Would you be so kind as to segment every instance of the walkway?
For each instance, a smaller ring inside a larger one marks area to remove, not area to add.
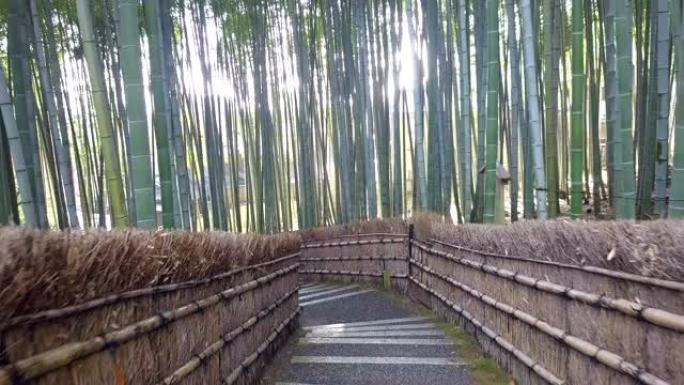
[[[304,309],[300,321],[302,329],[297,342],[285,350],[289,356],[277,369],[270,370],[264,383],[280,385],[464,385],[468,383],[466,369],[455,360],[456,348],[435,325],[397,305],[384,294],[373,289],[359,286],[328,283],[304,284],[300,292],[300,303]]]

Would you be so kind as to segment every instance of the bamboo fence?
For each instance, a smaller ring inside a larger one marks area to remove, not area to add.
[[[257,366],[263,365],[282,339],[283,332],[291,330],[298,313],[297,288],[298,253],[271,261],[245,267],[204,279],[131,291],[103,297],[80,304],[11,318],[1,326],[0,385],[19,384],[94,384],[98,383],[135,384],[155,383],[162,384],[247,383],[254,380]],[[115,324],[107,317],[116,319]]]
[[[603,293],[611,296],[625,298],[638,298],[641,303],[675,312],[684,308],[684,282],[675,281],[645,276],[588,265],[577,265],[552,261],[497,254],[472,249],[432,239],[428,242],[437,250],[448,252],[457,257],[516,271],[523,274],[541,276],[559,284],[590,292]]]
[[[420,241],[411,236],[405,238],[380,234],[369,236],[354,235],[315,242],[302,246],[302,274],[308,279],[337,279],[346,281],[370,276],[375,282],[382,277],[389,262],[405,263],[404,267],[390,272],[397,280],[406,278],[408,295],[432,309],[439,315],[462,326],[475,335],[485,350],[490,354],[523,385],[534,384],[684,384],[684,355],[678,353],[684,345],[684,283],[603,268],[487,253],[436,240]]]
[[[346,282],[379,283],[388,278],[392,286],[401,291],[405,290],[408,274],[408,239],[406,234],[374,233],[364,234],[345,235],[334,239],[309,243],[302,245],[300,260],[302,264],[299,274],[305,280],[320,280],[337,279]]]

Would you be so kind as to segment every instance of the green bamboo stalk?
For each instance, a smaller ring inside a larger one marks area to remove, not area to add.
[[[94,32],[92,11],[88,0],[76,0],[77,13],[84,53],[88,67],[88,72],[92,89],[92,96],[97,119],[98,130],[111,206],[113,215],[112,222],[114,227],[126,227],[128,223],[125,202],[125,197],[117,148],[113,137],[114,133],[110,116],[110,107],[106,92],[104,74],[101,58],[95,37]]]
[[[594,47],[596,34],[594,30],[595,26],[593,20],[594,15],[593,2],[590,0],[585,0],[585,27],[586,31],[588,72],[589,80],[589,101],[588,108],[591,112],[588,114],[589,120],[589,129],[591,141],[592,167],[592,176],[593,214],[597,216],[601,215],[601,192],[605,191],[603,183],[599,128],[599,82],[600,74],[599,67],[596,63]]]
[[[415,164],[413,172],[417,188],[416,194],[417,198],[414,204],[414,212],[423,210],[427,208],[427,184],[425,176],[424,143],[423,123],[424,118],[423,109],[423,94],[422,77],[423,79],[422,64],[419,57],[421,42],[418,36],[414,18],[413,1],[407,0],[407,21],[409,34],[413,50],[414,74],[414,109],[415,153]]]
[[[160,22],[159,0],[144,0],[144,7],[145,19],[147,30],[147,34],[150,53],[151,85],[153,97],[154,113],[154,124],[157,153],[156,154],[161,188],[162,222],[164,228],[174,228],[174,204],[171,151],[169,147],[169,132],[167,111],[168,95],[164,89],[164,67],[162,50],[162,40],[160,36],[161,27]]]
[[[499,80],[500,76],[499,59],[499,49],[498,0],[487,0],[486,6],[487,10],[486,22],[487,26],[487,55],[488,59],[487,68],[487,120],[485,138],[485,169],[484,184],[484,210],[483,221],[486,223],[493,223],[495,218],[497,171],[497,142],[499,131]]]
[[[668,213],[670,218],[677,219],[684,218],[684,24],[684,0],[672,0],[671,5],[672,27],[673,27],[672,36],[676,61],[676,74],[677,78],[676,103],[674,119],[675,123],[674,140],[675,141],[672,171],[671,193]]]
[[[78,227],[78,220],[76,211],[73,181],[69,160],[69,149],[64,143],[57,110],[55,91],[52,86],[52,81],[48,69],[48,62],[40,26],[40,20],[36,0],[30,0],[29,5],[33,28],[33,37],[37,64],[43,103],[47,112],[45,118],[50,129],[50,133],[54,143],[54,157],[58,167],[57,183],[55,183],[55,200],[67,206],[68,213],[65,217],[64,225],[70,227]]]
[[[47,42],[51,80],[56,99],[61,139],[62,143],[67,155],[65,158],[65,168],[70,171],[63,175],[69,215],[70,226],[77,228],[80,226],[75,198],[72,160],[70,152],[72,144],[69,138],[70,132],[67,122],[67,114],[70,113],[64,90],[62,70],[57,49],[57,44],[55,36],[55,30],[53,8],[50,4],[43,3],[43,7],[45,11],[45,28],[47,35]],[[79,154],[76,150],[73,154]],[[78,146],[75,142],[73,145]]]
[[[656,45],[655,49],[656,61],[656,103],[657,108],[655,166],[655,179],[654,188],[655,202],[654,213],[662,218],[667,216],[666,200],[667,196],[666,188],[668,172],[669,144],[669,135],[670,84],[670,49],[671,45],[670,36],[670,16],[667,0],[657,0],[656,9],[657,13],[655,25],[656,31]]]
[[[510,150],[511,162],[510,166],[511,180],[510,200],[511,204],[511,221],[517,221],[518,217],[519,166],[518,135],[521,131],[523,116],[521,107],[522,99],[518,46],[516,32],[516,28],[514,6],[513,0],[506,0],[506,10],[508,30],[508,46],[510,54],[509,59],[511,75],[511,88],[510,92],[511,96],[510,127]]]
[[[632,41],[631,37],[632,25],[632,0],[628,1],[616,7],[615,24],[616,47],[617,53],[618,103],[618,124],[622,145],[621,163],[622,173],[621,183],[622,187],[622,193],[616,211],[616,216],[621,219],[635,219],[635,208],[636,188],[634,162],[634,145],[632,111],[632,100],[633,86],[632,81],[634,73],[632,63]]]
[[[0,118],[0,207],[0,226],[19,223],[19,216],[17,208],[17,197],[9,146],[4,126],[4,122]],[[2,114],[0,111],[0,117]]]
[[[541,122],[541,103],[539,99],[537,83],[539,76],[537,64],[535,30],[531,7],[530,0],[521,0],[520,6],[522,23],[525,71],[526,89],[530,129],[529,133],[533,146],[534,167],[536,191],[537,215],[540,220],[545,220],[548,214],[547,207],[547,195],[544,150],[544,143]]]
[[[392,168],[393,172],[393,184],[392,188],[393,192],[393,203],[392,216],[403,216],[403,207],[402,168],[402,153],[400,127],[401,106],[400,101],[400,87],[399,83],[400,71],[400,66],[398,60],[391,60],[394,83],[394,88],[392,100],[392,122],[393,132],[392,136],[393,152]],[[391,52],[398,52],[401,43],[399,32],[402,25],[401,10],[401,6],[397,0],[390,0],[390,18],[389,27],[391,31]],[[399,21],[398,26],[395,18],[398,16]]]
[[[190,206],[190,188],[188,175],[186,149],[186,143],[184,143],[183,130],[181,123],[181,102],[178,93],[177,69],[174,60],[175,36],[171,16],[171,4],[170,0],[161,0],[160,7],[162,20],[161,25],[163,48],[162,50],[165,56],[165,63],[167,68],[165,81],[168,82],[168,86],[171,114],[171,126],[173,149],[174,149],[176,178],[178,187],[178,199],[180,207],[182,227],[187,230],[191,228],[191,218],[192,212]]]
[[[458,22],[460,50],[459,54],[460,62],[461,86],[461,118],[460,127],[463,150],[461,156],[462,162],[461,178],[463,209],[463,217],[466,222],[470,221],[470,215],[472,208],[472,151],[471,128],[471,108],[470,57],[470,44],[468,32],[469,28],[469,20],[467,0],[459,0],[458,5],[458,11],[459,17]]]
[[[118,0],[120,27],[120,54],[126,104],[126,114],[128,129],[131,139],[130,155],[133,192],[128,192],[135,196],[135,208],[128,208],[135,211],[135,218],[136,222],[132,224],[142,228],[156,228],[156,208],[152,162],[146,112],[145,93],[145,87],[143,83],[139,29],[139,4],[138,0]]]
[[[45,222],[45,212],[43,204],[41,204],[42,192],[38,185],[42,180],[40,168],[37,164],[37,152],[34,125],[30,103],[31,98],[30,77],[28,62],[28,48],[26,24],[26,3],[21,0],[8,0],[6,4],[8,33],[7,52],[12,84],[14,110],[14,114],[26,170],[28,175],[28,185],[31,191],[30,200],[26,190],[24,194],[34,207],[32,211],[34,215],[24,218],[25,224],[31,226],[43,226]]]
[[[548,193],[548,214],[550,218],[554,218],[558,215],[559,183],[559,163],[558,152],[559,142],[558,138],[559,124],[558,111],[559,65],[560,53],[555,48],[560,38],[560,18],[556,18],[556,0],[543,0],[543,39],[544,61],[544,76],[543,80],[544,94],[544,121],[546,166]]]
[[[574,0],[572,4],[572,99],[571,166],[571,217],[576,219],[581,217],[583,213],[582,173],[584,169],[585,125],[585,106],[586,94],[585,90],[584,25],[584,0]]]
[[[380,16],[380,2],[372,2],[373,7],[371,12],[367,12],[368,38],[369,50],[369,60],[371,72],[371,78],[373,91],[371,101],[373,105],[373,126],[375,133],[375,142],[377,173],[377,182],[379,190],[380,206],[380,217],[387,217],[391,215],[390,175],[390,139],[388,107],[385,92],[376,92],[384,87],[385,81],[385,69],[380,62],[387,45],[385,30],[385,24]],[[343,102],[347,100],[346,96]]]
[[[610,184],[613,208],[616,212],[619,204],[621,204],[622,188],[622,166],[621,162],[622,152],[622,141],[619,133],[617,95],[618,86],[617,81],[617,62],[615,40],[615,25],[614,21],[615,13],[615,0],[607,0],[605,3],[605,16],[604,20],[605,36],[606,70],[606,84],[605,88],[606,112],[607,118],[606,122],[609,140],[607,142],[609,158],[612,171],[612,180]]]
[[[486,109],[487,83],[487,50],[486,25],[487,13],[485,7],[487,1],[476,1],[473,5],[474,11],[475,39],[476,84],[477,96],[477,143],[476,157],[477,163],[475,197],[473,210],[471,213],[471,220],[477,222],[483,221],[484,191],[483,184],[484,180],[485,158]]]
[[[652,1],[648,6],[638,7],[637,18],[641,12],[645,13],[645,18],[643,37],[637,22],[637,101],[635,115],[635,127],[636,157],[639,161],[637,166],[636,207],[636,217],[642,219],[653,217],[653,208],[652,195],[654,187],[656,156],[656,137],[658,109],[656,91],[656,78],[657,74],[656,61],[656,35],[659,27],[656,23],[657,11],[657,1]],[[645,60],[641,59],[642,50],[646,56]]]
[[[33,193],[31,186],[31,176],[26,165],[24,153],[24,147],[21,142],[20,135],[14,115],[13,110],[13,105],[10,96],[4,72],[0,66],[0,114],[7,141],[14,167],[19,195],[18,204],[23,215],[23,224],[34,227],[37,223]],[[0,167],[5,167],[1,163]]]

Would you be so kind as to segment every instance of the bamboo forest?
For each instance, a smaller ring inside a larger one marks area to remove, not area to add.
[[[55,229],[132,227],[274,233],[372,218],[405,217],[429,211],[455,222],[505,223],[526,219],[647,219],[684,217],[684,0],[47,0],[1,0],[0,13],[0,223]]]

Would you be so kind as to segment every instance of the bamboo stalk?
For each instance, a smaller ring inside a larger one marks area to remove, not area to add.
[[[617,354],[604,349],[590,342],[571,335],[566,331],[551,325],[537,318],[532,315],[510,305],[501,302],[492,297],[485,294],[454,279],[443,275],[416,261],[411,261],[410,263],[426,273],[438,278],[489,305],[533,327],[555,339],[562,342],[567,346],[579,352],[588,357],[595,359],[609,368],[627,375],[646,384],[657,385],[667,385],[669,383],[647,372],[633,364],[628,362],[622,357]],[[639,373],[647,373],[652,380],[646,381],[639,377]]]
[[[492,330],[485,326],[478,320],[474,318],[471,314],[442,295],[427,286],[413,277],[409,277],[410,281],[426,292],[437,298],[447,306],[462,316],[475,327],[480,330],[502,348],[515,356],[518,360],[531,369],[547,382],[554,385],[563,385],[567,383],[556,376],[515,346]]]
[[[0,331],[2,331],[20,324],[23,326],[70,316],[89,310],[100,307],[139,297],[164,293],[191,288],[208,284],[233,277],[234,275],[261,268],[299,257],[301,253],[295,253],[271,261],[244,267],[212,276],[207,278],[188,281],[133,290],[94,299],[86,302],[57,309],[51,309],[30,314],[14,317],[0,324]]]
[[[228,300],[239,295],[257,288],[280,277],[295,271],[299,268],[299,264],[294,264],[288,267],[233,288],[228,289],[169,311],[162,312],[156,315],[93,338],[83,341],[69,343],[15,362],[0,368],[0,385],[12,385],[18,377],[23,381],[28,381],[101,351],[109,347],[115,347],[142,335],[149,333],[165,325],[201,311],[224,300]]]
[[[235,383],[242,373],[244,371],[249,369],[249,368],[256,360],[269,346],[278,336],[301,312],[301,307],[300,307],[278,326],[270,336],[258,347],[256,351],[249,356],[220,383],[223,385],[231,385]]]
[[[479,250],[472,249],[462,246],[444,242],[434,239],[428,241],[447,247],[488,257],[498,258],[528,262],[578,270],[633,282],[655,286],[666,289],[684,292],[684,283],[676,281],[667,280],[619,271],[611,270],[595,266],[587,265],[575,265],[552,261],[548,261],[530,258],[515,256],[497,254]]]
[[[607,296],[590,293],[524,275],[508,270],[499,268],[494,266],[457,257],[449,253],[438,251],[426,246],[423,242],[413,241],[416,246],[429,254],[440,257],[483,272],[511,280],[536,289],[565,297],[593,306],[617,311],[631,317],[639,318],[656,326],[679,332],[684,332],[684,315],[676,314],[660,309],[645,306],[636,302],[620,299],[615,299]]]
[[[213,342],[205,349],[201,352],[193,356],[193,358],[177,369],[170,375],[164,378],[158,385],[172,385],[178,383],[199,367],[207,358],[216,354],[224,347],[246,331],[252,330],[255,325],[298,292],[299,287],[296,287],[295,289],[287,293],[275,302],[246,321],[236,328],[225,334],[218,340]]]

